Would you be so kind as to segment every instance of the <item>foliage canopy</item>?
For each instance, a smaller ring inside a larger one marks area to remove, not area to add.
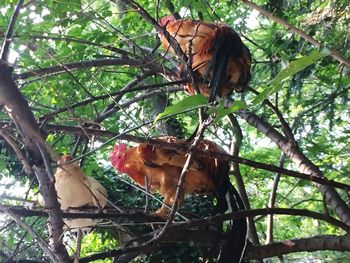
[[[71,154],[78,157],[85,173],[97,179],[107,188],[110,202],[115,206],[138,214],[137,220],[123,219],[107,219],[93,231],[82,238],[80,258],[97,253],[119,250],[129,240],[152,231],[150,224],[154,218],[142,214],[147,196],[125,176],[114,171],[109,164],[109,153],[114,143],[126,134],[147,138],[167,134],[188,139],[199,123],[197,108],[207,106],[205,98],[198,94],[191,98],[183,92],[177,77],[179,59],[159,48],[159,40],[154,26],[143,18],[139,12],[122,0],[43,0],[24,2],[15,23],[8,60],[13,69],[12,76],[18,88],[25,98],[40,128],[41,134],[54,151],[60,154]],[[350,111],[349,102],[350,88],[349,67],[334,59],[332,50],[336,50],[345,59],[350,57],[349,25],[350,21],[350,8],[347,0],[331,1],[297,1],[255,0],[255,4],[299,29],[322,44],[322,48],[317,48],[303,38],[253,9],[243,1],[223,1],[175,0],[153,1],[137,0],[139,4],[156,20],[173,12],[179,12],[181,16],[229,24],[239,33],[253,55],[251,86],[259,95],[250,90],[242,94],[232,94],[235,104],[226,110],[222,101],[208,111],[217,114],[216,122],[206,129],[205,137],[216,142],[229,151],[232,144],[235,150],[231,153],[247,159],[266,164],[270,164],[349,185],[350,161]],[[269,207],[299,209],[299,214],[277,215],[270,217],[263,213],[254,217],[246,259],[283,257],[290,261],[315,260],[339,262],[350,258],[350,247],[341,242],[345,240],[350,244],[349,232],[326,220],[319,220],[304,212],[308,210],[336,218],[349,227],[350,223],[350,201],[349,188],[333,192],[310,181],[286,175],[282,170],[276,172],[235,163],[233,167],[231,180],[248,199],[251,210]],[[0,209],[11,207],[43,210],[35,202],[40,186],[34,173],[26,174],[15,150],[22,152],[31,165],[30,153],[24,139],[14,125],[5,103],[0,99]],[[4,213],[0,217],[0,258],[4,261],[14,259],[30,259],[41,262],[49,258],[28,232]],[[134,258],[134,262],[198,262],[204,252],[197,243],[163,244],[157,251],[142,254]],[[213,214],[213,196],[190,196],[179,212],[186,216],[205,217]],[[17,1],[6,0],[0,2],[0,43],[4,45],[6,35]],[[40,236],[49,241],[46,217],[23,213],[20,218]],[[73,234],[65,234],[64,243],[70,255],[75,251],[76,239]],[[296,239],[296,249],[286,247],[281,241]],[[101,256],[98,262],[112,262],[112,256]],[[152,197],[149,205],[155,210],[160,203]]]

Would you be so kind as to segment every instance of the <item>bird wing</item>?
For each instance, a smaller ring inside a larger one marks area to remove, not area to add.
[[[177,20],[173,22],[169,22],[166,27],[167,31],[174,37],[180,46],[183,52],[192,57],[192,68],[195,70],[207,64],[211,57],[209,50],[204,49],[210,45],[205,43],[209,40],[210,42],[210,36],[216,28],[215,24],[206,23],[202,21],[193,20],[187,19],[182,20]],[[168,42],[164,36],[161,36],[161,41],[164,49],[169,51],[176,55],[175,51],[170,47]]]
[[[165,165],[179,167],[183,167],[187,159],[187,153],[179,148],[175,150],[166,148],[159,145],[154,145],[143,143],[138,146],[138,150],[140,153],[140,157],[143,163],[148,166],[153,167],[157,167]],[[174,144],[178,144],[183,146],[186,144],[185,141],[171,136],[158,137],[157,140],[163,141]],[[195,158],[191,165],[190,170],[200,170],[202,166]]]
[[[108,195],[107,196],[107,191],[104,186],[101,185],[95,178],[86,176],[86,180],[84,182],[85,186],[91,191],[92,199],[92,201],[91,199],[93,205],[101,209],[105,207],[107,203],[107,199]]]

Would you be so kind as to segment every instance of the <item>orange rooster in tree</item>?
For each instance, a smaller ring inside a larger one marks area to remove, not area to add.
[[[61,210],[66,210],[70,208],[78,208],[84,206],[95,206],[100,210],[106,206],[107,202],[107,190],[95,179],[85,175],[77,163],[65,163],[74,159],[69,155],[63,155],[58,162],[58,167],[54,175],[55,179],[55,187],[57,194],[58,200],[61,206]],[[84,230],[89,230],[88,226],[92,226],[96,225],[98,221],[87,218],[82,218],[80,219],[75,219],[65,220],[65,222],[70,229],[84,228]],[[45,206],[43,198],[39,193],[38,199],[39,205]]]
[[[116,144],[110,156],[112,165],[120,172],[128,174],[139,186],[145,187],[145,177],[147,177],[148,188],[152,191],[158,190],[163,197],[163,204],[156,214],[164,218],[169,214],[170,210],[166,205],[171,206],[175,203],[175,195],[179,178],[184,165],[187,159],[186,154],[180,147],[176,150],[167,149],[157,145],[153,145],[145,143],[141,143],[136,147],[127,148],[125,144]],[[179,205],[183,204],[184,194],[201,193],[199,194],[215,193],[218,201],[217,209],[219,213],[225,213],[227,210],[232,211],[244,210],[244,206],[239,194],[229,181],[229,162],[209,157],[194,157],[193,161],[187,173],[184,183],[183,190],[179,198]],[[244,218],[233,221],[227,239],[222,246],[218,262],[240,262],[242,257],[246,242],[246,234],[247,230],[246,221]],[[197,147],[198,150],[226,153],[221,147],[208,140],[201,140]],[[169,136],[157,138],[158,140],[177,145],[190,145],[186,141]]]
[[[198,88],[203,95],[209,97],[209,101],[214,101],[217,95],[221,97],[227,95],[231,94],[234,89],[237,92],[242,92],[249,81],[251,77],[250,71],[251,63],[251,58],[249,50],[243,43],[237,33],[230,27],[221,23],[207,23],[199,20],[181,19],[176,21],[174,15],[163,17],[159,24],[165,26],[170,35],[173,36],[180,46],[182,50],[192,61],[191,65],[193,72],[194,82],[198,84]],[[164,50],[170,50],[174,55],[175,52],[166,39],[163,34],[159,34]],[[185,89],[189,94],[194,94],[195,90],[192,84],[187,84]],[[186,76],[186,67],[181,64],[179,72],[180,77]]]

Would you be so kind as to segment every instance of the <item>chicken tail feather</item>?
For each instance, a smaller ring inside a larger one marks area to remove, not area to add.
[[[237,263],[241,262],[243,257],[246,245],[247,233],[247,224],[245,218],[241,218],[239,219],[231,220],[230,225],[227,232],[227,235],[221,246],[217,260],[217,262],[222,263],[226,262]],[[217,208],[219,213],[224,213],[227,211],[230,213],[246,209],[238,192],[230,182],[228,177],[225,179],[221,178],[222,181],[215,185],[218,200],[218,204]]]
[[[209,65],[206,73],[205,80],[209,78],[209,75],[211,75],[211,79],[209,85],[211,92],[209,98],[209,102],[215,101],[216,96],[222,96],[221,86],[219,82],[223,80],[227,80],[229,78],[226,71],[230,57],[234,57],[238,60],[244,49],[244,45],[241,40],[238,34],[229,27],[225,26],[221,27],[218,27],[213,34],[213,35],[207,43],[211,42],[212,49],[211,51],[213,55],[211,61]]]
[[[241,219],[232,220],[227,234],[227,237],[224,241],[220,250],[217,262],[221,263],[228,262],[237,263],[241,262],[243,258],[246,245],[247,237],[247,224],[245,218],[239,218]],[[228,208],[229,212],[244,210],[244,206],[243,202],[238,193],[236,189],[230,184],[227,192],[225,196],[228,204]]]

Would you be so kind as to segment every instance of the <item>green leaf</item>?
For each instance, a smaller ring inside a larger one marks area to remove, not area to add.
[[[296,60],[291,62],[286,68],[282,70],[276,75],[274,79],[270,81],[270,84],[275,87],[278,87],[278,84],[285,79],[299,72],[323,57],[327,56],[330,54],[328,50],[321,50],[323,51],[313,50],[310,55],[306,55]]]
[[[186,97],[182,100],[176,104],[166,107],[163,112],[159,114],[156,118],[154,122],[155,123],[161,118],[167,117],[173,115],[181,113],[201,107],[207,105],[207,98],[200,94],[196,94],[198,95],[194,95]]]
[[[266,98],[273,93],[270,92],[273,90],[273,86],[269,85],[266,85],[266,86],[261,93],[254,98],[250,104],[257,105],[258,105]]]
[[[291,62],[287,67],[282,70],[270,81],[268,85],[251,103],[255,105],[260,103],[266,98],[277,91],[281,87],[280,83],[289,77],[290,77],[301,71],[318,60],[330,54],[330,51],[325,48],[320,51],[316,50],[312,51],[311,54],[302,57],[296,60]]]
[[[235,112],[243,108],[247,107],[247,105],[245,102],[241,101],[235,101],[231,107],[230,108],[226,108],[223,106],[220,107],[215,110],[210,110],[214,113],[215,111],[216,115],[215,118],[215,123],[216,123],[221,119],[227,115],[231,113]]]

